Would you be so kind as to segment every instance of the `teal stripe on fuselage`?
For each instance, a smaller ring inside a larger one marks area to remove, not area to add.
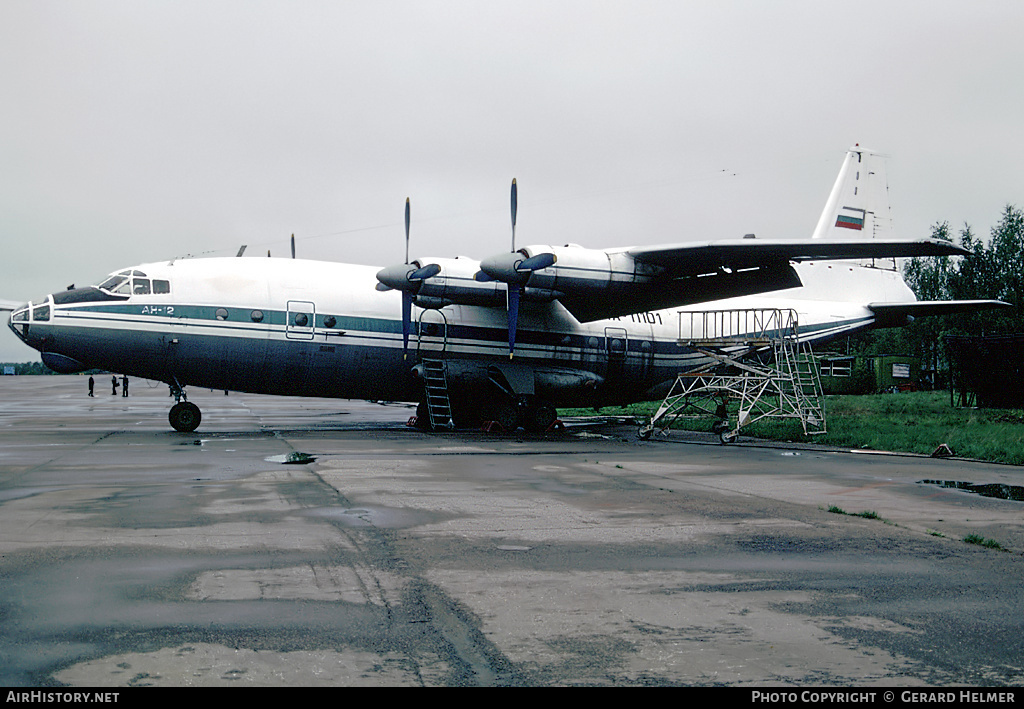
[[[270,331],[285,332],[287,311],[201,305],[97,303],[55,308],[54,318],[78,319],[80,313],[88,313],[94,318],[108,322],[158,324],[167,323],[177,328],[183,326],[254,333],[263,338]],[[342,345],[353,340],[382,340],[401,343],[402,321],[393,319],[318,313],[315,319],[315,336],[319,338],[334,332],[333,343]],[[560,331],[534,330],[520,327],[517,334],[517,344],[524,355],[532,348],[557,348],[561,350],[606,351],[607,339],[603,334]],[[447,339],[451,347],[474,347],[494,350],[498,355],[507,352],[508,334],[506,328],[452,323],[447,326]],[[648,352],[640,350],[642,341],[651,343],[651,352],[662,366],[672,366],[669,361],[681,359],[688,348],[678,346],[675,338],[650,339],[627,332],[627,352],[645,357]],[[800,339],[812,341],[869,325],[874,320],[871,316],[799,327]],[[264,317],[258,322],[252,321],[251,314],[258,310]],[[332,328],[327,328],[324,320],[332,316],[336,322]],[[227,318],[217,317],[218,310],[227,310]],[[589,341],[596,337],[599,345],[595,348]],[[110,318],[105,315],[118,315],[127,317]],[[335,338],[344,332],[344,340]]]

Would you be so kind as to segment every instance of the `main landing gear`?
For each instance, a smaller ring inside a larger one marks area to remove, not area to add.
[[[519,397],[515,400],[502,396],[497,396],[484,406],[482,413],[482,417],[485,422],[495,422],[505,431],[512,432],[520,426],[529,432],[543,432],[548,430],[557,419],[557,411],[552,403],[529,396]]]
[[[201,413],[198,406],[188,401],[182,386],[176,381],[170,385],[171,392],[175,397],[177,402],[170,410],[168,417],[170,424],[176,431],[188,433],[196,430],[201,423]]]
[[[490,428],[494,424],[502,431],[512,433],[521,427],[528,432],[536,433],[548,431],[557,420],[557,410],[552,403],[529,396],[524,396],[513,399],[500,392],[494,392],[491,399],[483,403],[456,400],[452,402],[452,420],[455,428],[477,428],[482,425]],[[422,430],[433,430],[428,402],[420,402],[417,407],[413,425]]]

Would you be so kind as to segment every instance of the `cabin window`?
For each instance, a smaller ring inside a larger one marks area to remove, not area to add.
[[[295,314],[294,323],[296,326],[303,327],[307,326],[309,322],[308,314],[300,312]]]
[[[151,291],[155,294],[166,294],[170,293],[170,286],[169,281],[165,280],[153,279],[152,284],[153,290]]]
[[[133,281],[133,294],[138,295],[147,295],[151,293],[151,285],[149,279],[145,278],[135,278]]]
[[[48,303],[47,305],[37,306],[32,309],[32,320],[37,321],[48,321],[50,318],[50,309]]]
[[[250,315],[252,321],[256,323],[262,322],[264,318],[264,313],[260,310],[253,310]]]
[[[28,308],[25,308],[14,313],[12,317],[12,321],[18,322],[27,321],[29,318],[28,314],[29,312]]]
[[[324,318],[324,327],[329,328],[334,328],[337,323],[336,317],[329,315]]]
[[[218,308],[215,313],[217,319],[222,321],[228,319],[229,314],[227,309],[223,308]]]

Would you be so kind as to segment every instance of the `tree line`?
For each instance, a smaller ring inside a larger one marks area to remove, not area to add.
[[[956,243],[967,251],[969,255],[909,259],[903,267],[903,276],[919,300],[964,300],[993,299],[1006,302],[1019,307],[921,318],[915,320],[906,327],[872,331],[851,339],[850,350],[857,354],[910,354],[918,357],[926,368],[935,373],[937,387],[947,387],[949,374],[948,356],[944,340],[946,335],[985,336],[1024,333],[1024,287],[1024,211],[1008,204],[987,240],[979,237],[967,223],[954,238],[948,222],[934,224],[931,237]]]

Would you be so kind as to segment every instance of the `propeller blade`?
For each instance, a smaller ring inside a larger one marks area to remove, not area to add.
[[[409,248],[410,226],[411,211],[410,200],[407,196],[405,211],[405,263],[409,264]]]
[[[407,359],[408,351],[408,346],[411,328],[411,314],[413,294],[407,291],[402,291],[402,316],[403,338],[403,360]]]
[[[293,233],[291,236],[291,255],[292,259],[295,259],[296,255],[295,242],[295,238]]]
[[[442,270],[439,264],[428,264],[408,274],[407,279],[410,281],[420,281],[437,275]]]
[[[511,213],[512,235],[512,246],[511,251],[515,252],[515,234],[517,211],[517,188],[516,179],[513,178],[511,189]]]
[[[530,272],[546,268],[552,265],[558,260],[554,253],[545,252],[524,260],[515,266],[515,270],[521,272],[526,271]]]
[[[520,286],[508,285],[508,299],[507,303],[508,317],[509,353],[510,360],[513,358],[517,326],[520,297],[524,289]]]

